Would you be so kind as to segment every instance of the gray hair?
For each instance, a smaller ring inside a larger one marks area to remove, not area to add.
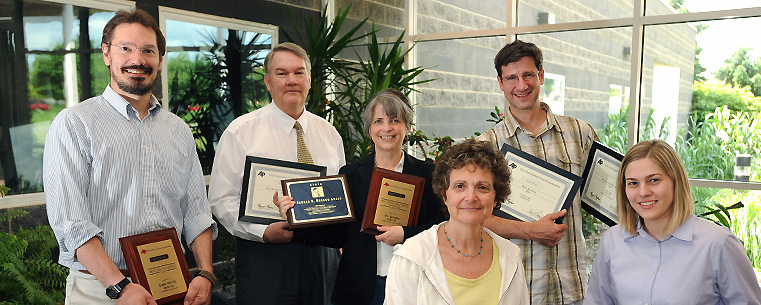
[[[373,120],[373,114],[375,107],[379,105],[383,106],[386,115],[390,118],[398,118],[403,121],[407,130],[411,128],[414,112],[407,98],[403,93],[396,89],[388,88],[378,93],[372,97],[365,108],[362,116],[365,130],[366,133],[368,133]]]
[[[277,45],[266,55],[264,63],[265,74],[269,75],[269,67],[271,64],[271,60],[275,53],[284,51],[286,52],[290,52],[304,59],[306,66],[307,74],[311,76],[311,63],[307,53],[303,48],[296,44],[288,42],[284,42]]]

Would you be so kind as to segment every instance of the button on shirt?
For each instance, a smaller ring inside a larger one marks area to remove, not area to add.
[[[547,247],[531,240],[511,239],[511,241],[520,247],[524,266],[526,270],[527,282],[532,304],[570,304],[582,300],[587,282],[586,251],[582,228],[580,198],[577,193],[563,221],[568,227],[557,246]],[[506,143],[578,176],[582,175],[586,157],[592,144],[597,138],[595,131],[588,123],[575,118],[553,114],[548,104],[540,103],[542,109],[547,113],[546,120],[536,135],[523,129],[508,110],[504,120],[477,138],[490,141],[499,149]]]
[[[49,221],[59,243],[60,251],[59,263],[75,270],[85,269],[74,257],[76,249],[93,237],[99,238],[109,256],[120,270],[126,268],[118,238],[173,227],[190,243],[205,230],[211,227],[215,238],[217,233],[205,193],[205,185],[192,134],[186,123],[176,116],[162,109],[155,97],[151,96],[149,114],[140,121],[137,111],[122,97],[108,86],[103,94],[61,111],[52,123],[46,138],[43,165],[43,174]]]
[[[253,156],[288,161],[297,162],[297,131],[293,128],[295,120],[277,107],[273,102],[266,106],[234,119],[223,133],[217,147],[209,189],[209,200],[214,214],[223,226],[235,236],[252,241],[263,242],[263,235],[267,225],[238,221],[242,183],[246,156]],[[324,119],[305,110],[298,119],[303,131],[303,136],[315,165],[327,166],[327,175],[336,175],[340,167],[345,165],[344,151],[341,137],[332,125]],[[272,194],[270,194],[267,202],[271,202]]]
[[[761,292],[752,267],[741,243],[728,229],[692,215],[670,235],[659,241],[651,236],[638,224],[637,234],[633,235],[625,231],[618,224],[604,233],[592,272],[585,304],[761,304]]]

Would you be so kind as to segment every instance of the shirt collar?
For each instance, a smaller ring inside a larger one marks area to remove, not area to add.
[[[554,114],[553,114],[549,105],[543,102],[540,102],[540,108],[545,111],[547,115],[547,119],[540,129],[538,136],[544,133],[544,132],[553,128],[560,130],[560,126]],[[522,129],[516,119],[513,117],[508,108],[507,113],[504,120],[503,120],[508,132],[508,137],[514,136],[518,128]]]
[[[128,120],[130,120],[130,117],[128,111],[132,111],[138,118],[138,114],[136,109],[120,95],[113,90],[109,84],[104,91],[102,95],[105,100],[124,117]],[[152,93],[149,100],[150,106],[148,112],[151,113],[155,110],[160,109],[160,105],[156,97]]]
[[[399,162],[394,169],[394,171],[401,173],[403,172],[403,169],[405,157],[404,152],[402,152],[402,156]]]
[[[276,123],[286,134],[290,134],[294,129],[294,124],[297,120],[302,128],[303,133],[306,134],[308,133],[309,126],[305,108],[301,115],[298,119],[294,119],[279,108],[273,101],[268,106],[273,108],[272,111]]]
[[[694,229],[695,221],[697,217],[691,214],[673,233],[665,237],[662,241],[668,240],[672,237],[685,241],[692,241],[694,236]],[[645,231],[643,226],[641,220],[638,220],[637,225],[637,235],[633,235],[627,232],[624,233],[624,240],[627,240],[637,236],[640,236],[649,240],[655,241],[656,240]]]

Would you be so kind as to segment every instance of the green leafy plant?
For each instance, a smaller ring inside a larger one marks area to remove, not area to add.
[[[168,71],[172,77],[170,88],[170,110],[187,122],[196,139],[197,149],[204,174],[210,174],[215,153],[213,143],[219,138],[230,121],[234,118],[258,108],[264,104],[268,96],[263,80],[264,73],[258,58],[267,46],[262,43],[261,34],[256,34],[248,38],[243,31],[228,30],[228,37],[224,42],[218,41],[213,34],[207,34],[206,38],[211,48],[200,56],[190,60],[185,54],[172,58],[168,65]]]
[[[366,25],[366,19],[362,20],[346,31],[342,29],[350,9],[350,5],[338,12],[331,23],[323,12],[318,23],[307,21],[305,26],[312,71],[311,90],[305,106],[308,111],[332,121],[342,138],[347,162],[352,162],[369,154],[372,148],[371,140],[364,130],[362,114],[369,99],[378,92],[388,88],[395,88],[407,94],[414,90],[413,86],[433,80],[414,80],[425,70],[420,67],[404,69],[404,58],[413,48],[404,49],[404,33],[400,34],[393,42],[385,44],[379,42],[374,24],[369,32],[360,35],[359,30]],[[358,62],[340,58],[339,53],[348,49],[354,49]],[[356,44],[361,40],[368,40],[367,45]],[[368,55],[363,59],[359,51]],[[293,40],[286,32],[286,38]]]
[[[336,86],[334,75],[349,75],[358,71],[354,62],[340,58],[338,55],[353,43],[367,37],[371,33],[357,34],[366,23],[367,19],[362,20],[353,27],[343,32],[342,28],[347,18],[351,5],[343,9],[339,9],[331,22],[327,16],[327,6],[322,11],[319,21],[307,20],[303,26],[299,22],[293,21],[294,28],[304,28],[306,33],[306,39],[302,39],[301,34],[297,34],[298,40],[296,40],[285,31],[284,36],[289,41],[306,41],[308,46],[306,50],[311,60],[311,89],[305,104],[306,110],[324,118],[330,118],[335,104],[329,97],[330,88]]]
[[[504,120],[505,115],[500,110],[496,105],[493,112],[490,112],[490,114],[491,118],[490,118],[485,121],[490,122],[496,124]]]
[[[709,200],[705,200],[713,206],[710,206],[704,202],[696,202],[696,207],[700,207],[707,211],[697,214],[697,216],[710,220],[719,225],[729,228],[731,227],[731,215],[729,211],[733,209],[738,209],[744,207],[743,202],[738,202],[732,205],[728,206],[724,206],[719,203]],[[709,215],[714,217],[708,217]],[[715,209],[711,208],[715,207]]]
[[[10,188],[9,188],[4,185],[0,185],[0,197],[4,197],[10,190]]]
[[[369,154],[372,145],[370,136],[364,131],[364,125],[362,114],[370,98],[379,92],[388,88],[393,88],[401,91],[406,94],[414,91],[413,86],[432,81],[432,79],[424,80],[415,80],[425,69],[418,67],[405,69],[403,65],[405,56],[411,51],[412,47],[404,51],[404,33],[400,34],[393,43],[383,45],[378,42],[377,33],[373,25],[369,42],[365,47],[368,57],[358,62],[359,68],[356,72],[338,75],[339,88],[344,88],[337,91],[334,115],[333,116],[334,124],[343,138],[347,161],[351,162]],[[357,51],[355,56],[360,57]]]
[[[57,247],[57,242],[52,231],[49,226],[38,226],[31,229],[20,228],[15,234],[10,231],[8,233],[0,232],[0,259],[0,295],[3,299],[0,303],[5,304],[62,304],[65,296],[65,281],[67,274],[67,269],[51,260],[53,249]],[[0,213],[0,223],[29,214],[28,212],[20,209],[9,209]]]

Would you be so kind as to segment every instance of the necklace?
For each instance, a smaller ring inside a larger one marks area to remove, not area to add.
[[[461,250],[456,247],[451,240],[448,235],[448,233],[446,229],[448,222],[444,224],[444,233],[446,237],[448,242],[450,243],[451,247],[458,251],[456,252],[462,254],[466,257],[470,257],[474,258],[482,253],[483,245],[483,231],[482,229],[480,233],[481,237],[480,244],[480,248],[478,253],[474,255],[470,255],[466,253],[461,252]]]

